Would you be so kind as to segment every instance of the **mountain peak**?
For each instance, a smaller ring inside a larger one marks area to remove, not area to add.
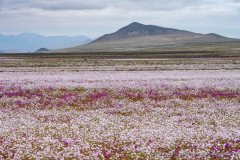
[[[191,32],[174,29],[170,28],[166,28],[152,25],[146,25],[136,22],[134,22],[124,27],[113,33],[105,35],[90,43],[95,43],[109,41],[114,41],[124,39],[140,37],[152,36],[161,35],[178,34],[182,34],[191,33]]]
[[[214,33],[208,33],[210,34],[206,34],[206,35],[215,37],[220,38],[228,38],[221,35]]]
[[[36,51],[34,52],[37,53],[41,53],[48,52],[50,50],[46,48],[41,48]]]
[[[128,25],[118,30],[118,32],[121,31],[131,31],[129,32],[133,31],[136,31],[140,29],[141,30],[147,29],[149,26],[136,22],[133,22]]]
[[[129,26],[145,26],[142,24],[137,22],[133,22],[128,25]]]
[[[96,52],[101,51],[105,52],[124,51],[136,51],[134,50],[151,51],[165,49],[182,47],[184,49],[190,47],[192,48],[192,45],[199,45],[211,43],[217,43],[237,41],[239,42],[240,40],[223,37],[219,37],[215,34],[207,34],[195,33],[190,31],[182,30],[171,28],[167,28],[154,25],[147,25],[136,22],[132,22],[126,26],[121,28],[114,33],[106,34],[88,44],[80,46],[69,48],[61,51],[66,52],[92,52],[92,51]]]

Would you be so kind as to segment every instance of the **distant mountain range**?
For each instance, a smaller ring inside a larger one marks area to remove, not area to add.
[[[5,52],[29,52],[33,52],[39,49],[40,48],[46,48],[52,50],[60,49],[64,48],[73,47],[75,46],[89,43],[91,40],[89,37],[83,36],[43,36],[38,34],[30,33],[21,33],[23,34],[13,35],[1,35],[0,33],[0,51]]]
[[[157,26],[153,25],[146,25],[136,22],[134,22],[126,26],[113,33],[106,34],[97,39],[93,41],[89,38],[85,36],[43,36],[38,34],[30,33],[24,33],[16,35],[0,35],[0,53],[4,53],[35,52],[50,52],[48,51],[57,52],[82,52],[121,51],[148,50],[160,50],[165,47],[171,48],[178,47],[187,47],[195,45],[199,45],[211,43],[236,42],[240,42],[240,40],[226,37],[213,33],[206,34],[196,33],[188,31],[162,27]]]
[[[124,27],[113,33],[104,35],[101,37],[93,41],[88,44],[70,48],[59,50],[59,52],[74,52],[97,51],[118,51],[141,50],[145,50],[158,49],[162,47],[172,47],[190,45],[197,44],[210,43],[214,43],[231,42],[236,41],[240,42],[239,39],[235,39],[229,38],[213,33],[208,34],[204,34],[196,33],[188,31],[175,29],[171,28],[167,28],[151,25],[146,25],[134,22]]]

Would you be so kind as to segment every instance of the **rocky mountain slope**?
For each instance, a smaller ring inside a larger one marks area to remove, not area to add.
[[[191,45],[199,45],[209,43],[221,43],[239,41],[238,39],[229,38],[212,33],[208,34],[204,34],[196,33],[188,31],[162,27],[151,25],[146,25],[134,22],[124,27],[113,33],[104,35],[88,44],[80,46],[60,50],[57,52],[87,52],[110,51],[118,51],[141,50],[147,50],[160,49],[166,47],[183,47]]]
[[[129,38],[133,38],[149,36],[164,35],[184,34],[194,35],[194,33],[186,31],[169,28],[160,27],[152,25],[145,25],[135,22],[134,22],[129,25],[120,29],[116,32],[111,34],[107,34],[99,38],[92,42],[92,43],[96,43],[108,41],[115,41]]]

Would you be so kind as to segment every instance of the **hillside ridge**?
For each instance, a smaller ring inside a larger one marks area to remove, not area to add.
[[[197,34],[192,32],[181,30],[170,28],[161,27],[153,25],[146,25],[136,22],[134,22],[122,28],[115,32],[110,34],[106,34],[101,37],[97,39],[90,43],[97,43],[105,41],[114,41],[128,38],[132,38],[148,36],[174,34]]]

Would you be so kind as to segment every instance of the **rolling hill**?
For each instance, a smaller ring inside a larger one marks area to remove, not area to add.
[[[30,33],[21,33],[23,34],[13,35],[0,35],[0,50],[4,52],[10,52],[8,53],[19,52],[33,52],[41,48],[58,49],[72,47],[88,43],[91,41],[89,37],[83,36],[72,36],[74,37],[66,36],[43,36],[38,34]]]
[[[110,51],[125,51],[142,50],[146,50],[159,49],[169,47],[185,47],[191,45],[196,45],[210,43],[220,43],[240,41],[237,39],[228,38],[217,34],[212,33],[208,34],[204,34],[196,33],[188,31],[162,27],[151,25],[146,25],[134,22],[124,27],[113,33],[104,35],[88,44],[70,48],[64,49],[56,52],[87,52]]]
[[[51,51],[50,50],[46,48],[41,48],[37,50],[36,49],[35,53],[43,53]]]

